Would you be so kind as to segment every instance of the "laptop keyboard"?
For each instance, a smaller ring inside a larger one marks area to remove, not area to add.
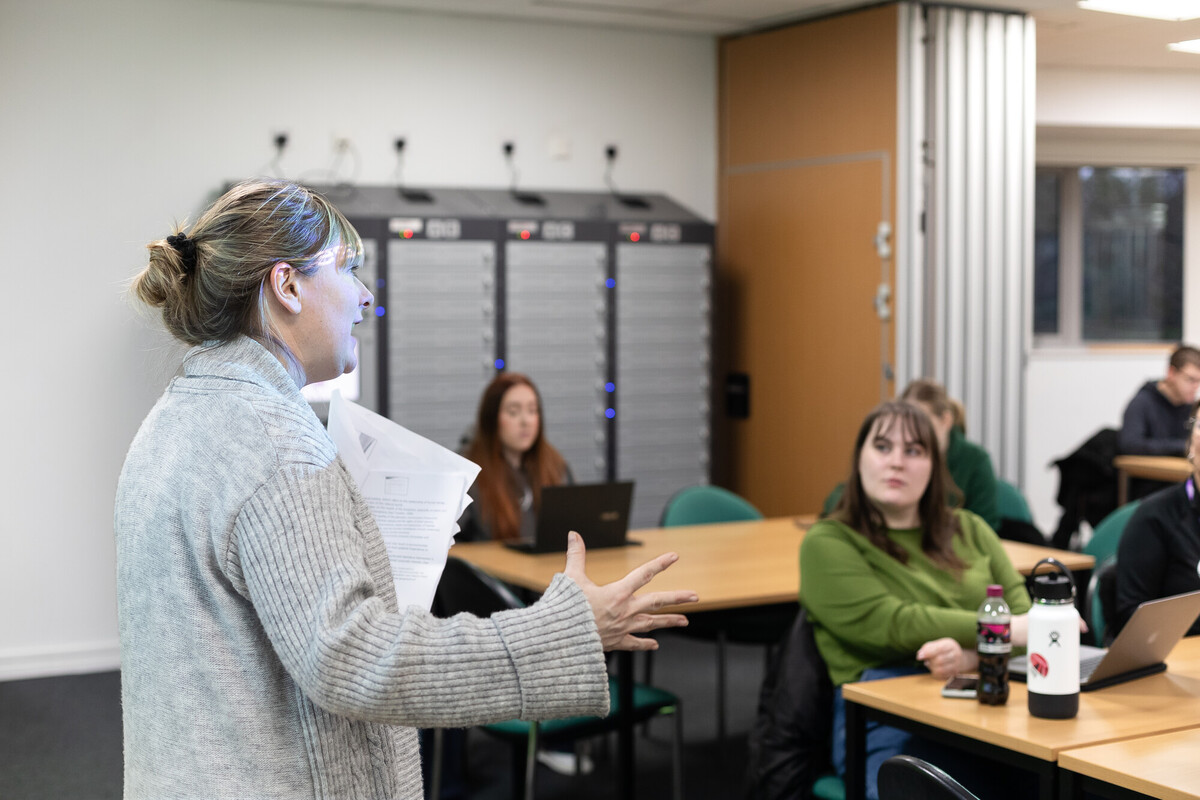
[[[1089,678],[1105,655],[1104,651],[1087,656],[1081,657],[1080,666],[1080,680],[1085,681]]]

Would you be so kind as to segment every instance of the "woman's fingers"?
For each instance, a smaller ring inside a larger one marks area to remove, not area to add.
[[[649,592],[641,596],[635,594],[678,559],[676,553],[666,553],[639,566],[618,581],[600,586],[591,581],[586,574],[586,553],[582,538],[574,531],[568,533],[567,557],[564,573],[579,586],[591,605],[604,650],[654,650],[659,645],[652,639],[644,639],[633,635],[670,627],[681,627],[688,623],[682,614],[659,614],[651,613],[667,607],[696,602],[698,598],[695,592],[688,590]]]
[[[661,555],[633,569],[623,578],[615,583],[632,595],[647,585],[658,575],[678,560],[678,554],[670,552]]]
[[[655,592],[645,595],[631,598],[630,613],[640,613],[659,610],[667,607],[697,602],[698,598],[695,592],[688,590],[670,591]]]
[[[566,564],[564,568],[564,573],[582,587],[585,581],[591,584],[586,575],[586,549],[582,537],[576,531],[569,531],[567,539]]]

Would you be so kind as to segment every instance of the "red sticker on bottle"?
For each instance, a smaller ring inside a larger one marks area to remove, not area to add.
[[[1049,665],[1045,657],[1037,653],[1034,653],[1029,655],[1029,662],[1042,678],[1047,676],[1049,669]]]

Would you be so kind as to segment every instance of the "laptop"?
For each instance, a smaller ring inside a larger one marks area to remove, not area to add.
[[[1109,648],[1100,648],[1084,645],[1080,646],[1080,691],[1089,691],[1164,671],[1167,667],[1163,661],[1200,615],[1200,590],[1141,603]],[[1010,677],[1024,682],[1027,670],[1027,656],[1019,656],[1010,660]]]
[[[541,505],[538,516],[534,539],[506,542],[507,546],[527,553],[553,553],[566,551],[568,532],[574,530],[581,535],[588,550],[641,543],[626,538],[633,491],[633,481],[607,483],[578,484],[544,487],[541,492]]]

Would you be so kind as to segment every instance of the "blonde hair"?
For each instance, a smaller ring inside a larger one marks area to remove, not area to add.
[[[174,337],[190,345],[229,341],[240,335],[252,336],[279,353],[291,355],[271,328],[265,302],[264,285],[275,263],[286,262],[307,276],[316,271],[319,253],[339,243],[338,267],[363,258],[362,240],[347,219],[322,196],[303,186],[287,181],[252,179],[233,186],[205,211],[185,235],[194,246],[194,258],[187,257],[166,238],[148,243],[149,263],[132,281],[131,290],[143,302],[162,311],[164,326]],[[181,224],[173,231],[175,236],[185,233]]]
[[[959,402],[948,395],[945,389],[941,384],[929,379],[923,378],[914,380],[908,384],[901,396],[901,400],[920,403],[929,407],[937,417],[941,417],[949,410],[952,415],[952,425],[957,427],[965,433],[966,427],[965,409]]]

